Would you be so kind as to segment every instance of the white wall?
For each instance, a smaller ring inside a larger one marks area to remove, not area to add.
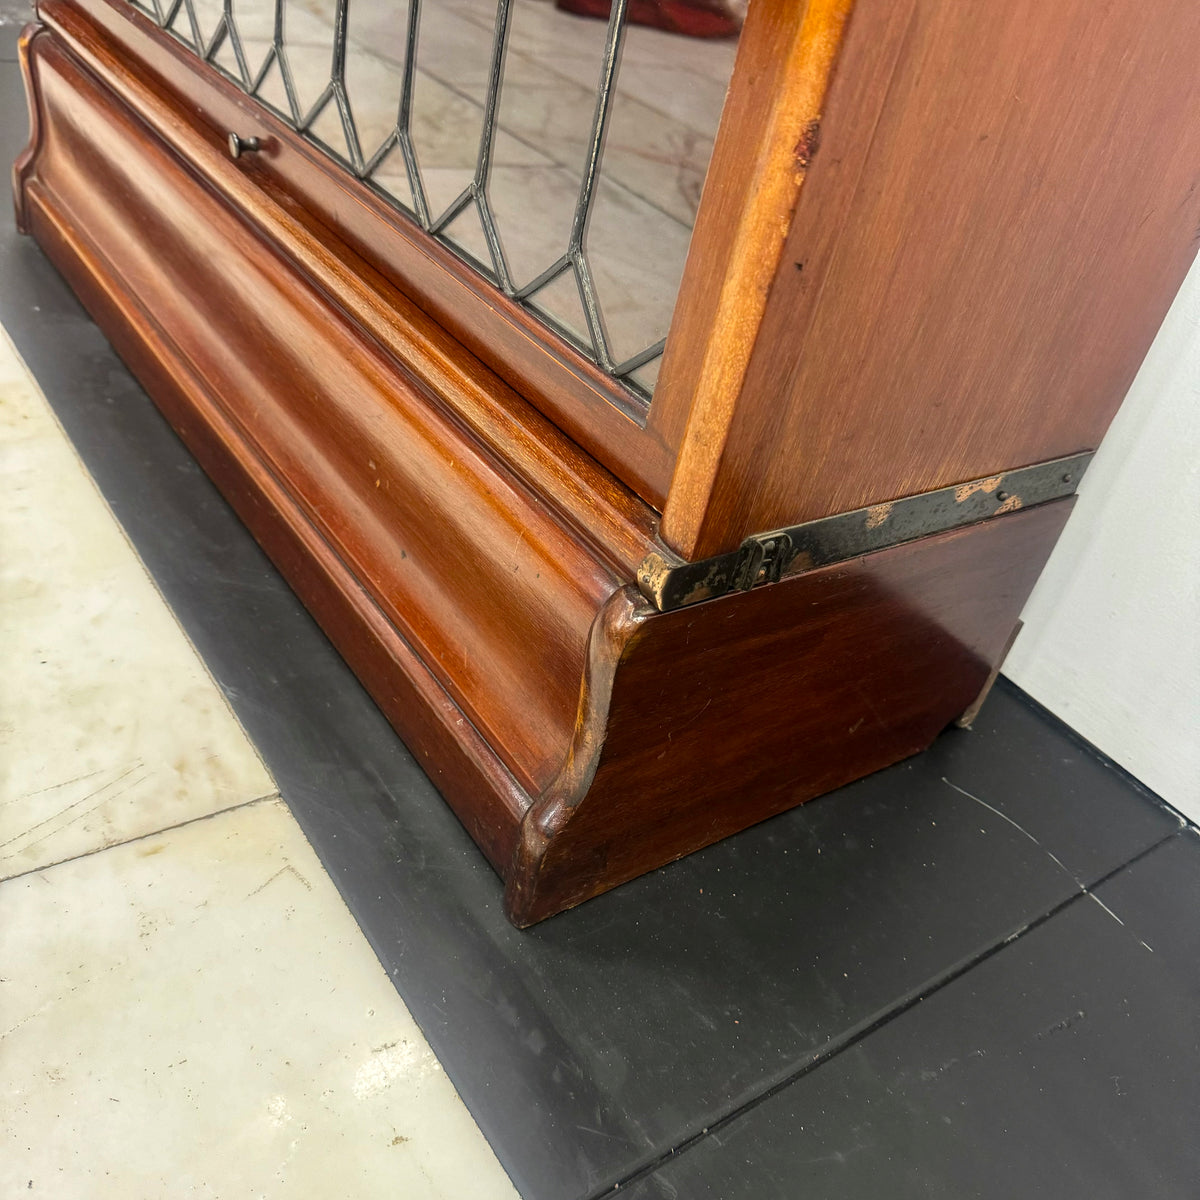
[[[1200,820],[1200,260],[1192,268],[1122,408],[1082,482],[1076,509],[1024,613],[1025,626],[1005,665],[1005,674],[1154,791],[1196,820]]]

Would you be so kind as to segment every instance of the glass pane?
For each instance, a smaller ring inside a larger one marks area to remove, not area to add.
[[[548,325],[548,336],[562,336],[639,396],[652,394],[735,54],[739,0],[131,0],[415,219]]]
[[[306,118],[327,88],[330,77],[336,12],[333,0],[279,0],[283,7],[283,33],[281,57],[291,75],[297,110],[301,119]]]
[[[733,42],[688,38],[632,24],[626,31],[602,168],[586,242],[610,336],[612,358],[621,364],[667,334],[732,66]]]

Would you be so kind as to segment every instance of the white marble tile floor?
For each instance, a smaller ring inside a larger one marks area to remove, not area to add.
[[[276,790],[273,782],[101,499],[8,340],[0,333],[0,656],[5,666],[0,704],[1,817],[6,856],[0,890],[0,1195],[75,1200],[149,1200],[184,1195],[232,1200],[326,1200],[330,1197],[515,1200],[516,1193]]]
[[[10,344],[0,337],[0,660],[0,879],[33,870],[274,793],[274,783],[137,559]]]

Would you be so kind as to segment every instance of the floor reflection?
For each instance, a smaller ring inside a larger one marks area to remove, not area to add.
[[[594,194],[584,244],[612,361],[623,363],[666,335],[736,50],[735,39],[697,39],[629,23],[625,35],[599,178]],[[512,0],[487,195],[510,284],[519,291],[559,260],[567,249],[587,162],[607,37],[607,22],[573,14],[546,0]],[[474,179],[490,79],[497,0],[427,1],[420,9],[411,99],[411,139],[429,219],[436,224]],[[328,104],[309,125],[310,133],[350,165],[370,163],[396,127],[409,49],[410,15],[406,0],[351,0],[347,12],[345,88],[358,145],[349,145],[335,103]],[[307,118],[330,82],[336,14],[335,0],[284,0],[284,33],[293,87],[290,99],[279,63],[271,63],[257,93],[281,112]],[[276,13],[271,0],[231,0],[237,38],[223,37],[211,58],[235,76],[256,80],[270,56]],[[589,333],[579,289],[569,271],[531,297],[531,304],[586,345]],[[443,238],[490,273],[493,261],[479,214],[469,205],[442,229]],[[370,178],[411,211],[420,212],[399,146],[387,153]],[[224,12],[220,0],[192,0],[201,39],[210,46]],[[651,392],[657,372],[657,359],[633,374],[634,383]],[[172,27],[186,38],[189,18],[183,8]]]

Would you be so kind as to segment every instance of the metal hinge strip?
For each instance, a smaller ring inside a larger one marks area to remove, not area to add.
[[[638,585],[662,613],[779,580],[786,574],[843,561],[936,533],[944,532],[1073,494],[1093,455],[1087,452],[896,500],[748,537],[736,551],[689,563],[664,550],[649,553],[638,570]]]

